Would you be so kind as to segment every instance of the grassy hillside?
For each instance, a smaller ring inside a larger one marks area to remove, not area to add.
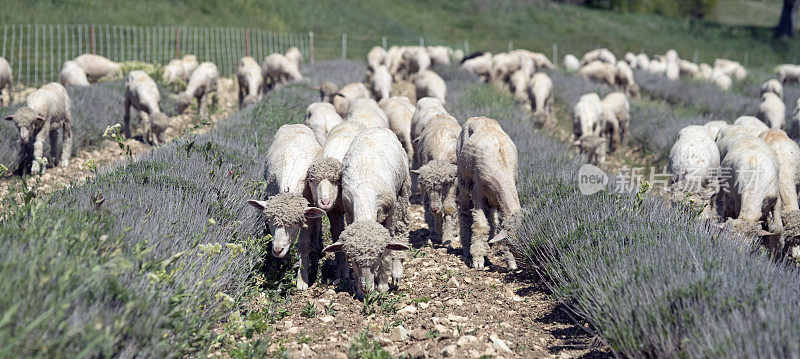
[[[499,2],[480,0],[413,0],[401,2],[383,0],[322,2],[307,0],[286,1],[270,0],[194,0],[113,2],[94,0],[81,0],[67,3],[56,0],[35,0],[24,2],[0,0],[3,10],[0,20],[5,23],[99,23],[130,24],[248,26],[281,31],[313,31],[319,35],[347,32],[351,38],[390,36],[415,38],[424,35],[429,43],[447,40],[460,43],[464,39],[470,39],[472,49],[505,50],[510,39],[516,47],[525,47],[551,54],[553,42],[559,45],[559,57],[568,52],[580,53],[598,46],[607,46],[616,51],[645,51],[649,53],[662,53],[673,47],[686,57],[692,58],[697,50],[699,61],[710,61],[717,57],[726,57],[744,61],[747,57],[748,65],[757,67],[794,60],[800,52],[800,43],[773,40],[770,26],[741,26],[665,18],[657,15],[626,14],[582,8],[543,1],[514,0]],[[751,16],[735,10],[718,10],[716,20],[737,24],[742,22],[724,20]],[[770,15],[762,14],[762,25]],[[727,1],[720,6],[730,8]]]

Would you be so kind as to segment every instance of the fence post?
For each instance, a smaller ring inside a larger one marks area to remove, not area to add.
[[[179,58],[180,38],[180,28],[177,28],[176,30],[175,49],[175,57],[173,58],[177,59]]]
[[[382,46],[384,49],[384,51],[387,47],[387,40],[386,36],[382,36]]]
[[[421,35],[419,38],[419,41],[420,47],[424,47],[425,46],[424,43],[424,39]]]
[[[508,41],[508,52],[509,52],[513,50],[513,41]]]
[[[95,46],[95,38],[94,25],[90,25],[90,34],[91,52],[93,54],[95,54],[96,51]]]
[[[468,56],[470,53],[469,41],[468,40],[464,40],[464,48],[465,56]]]
[[[309,38],[310,58],[310,62],[313,66],[315,60],[314,43],[314,34],[313,32],[309,32]]]
[[[556,67],[558,64],[558,47],[556,43],[553,43],[553,62]]]
[[[749,53],[747,52],[745,52],[744,57],[744,67],[747,67],[748,65],[749,57]]]
[[[693,62],[696,63],[698,62],[698,52],[699,51],[695,50],[693,56]]]
[[[347,44],[347,35],[348,34],[344,33],[342,35],[342,60],[345,60],[346,58]]]
[[[245,48],[246,56],[251,56],[250,45],[250,31],[251,30],[247,29],[245,31]]]

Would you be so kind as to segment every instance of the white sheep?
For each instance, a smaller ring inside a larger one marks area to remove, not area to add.
[[[418,139],[419,159],[422,166],[417,170],[411,170],[416,176],[424,194],[424,202],[426,210],[425,217],[429,228],[433,233],[441,235],[442,243],[450,243],[457,235],[457,214],[456,193],[458,184],[457,179],[457,150],[461,128],[456,119],[446,114],[439,114],[430,120]]]
[[[777,95],[781,99],[783,99],[783,88],[782,83],[775,79],[771,79],[764,82],[761,87],[761,95],[768,92],[771,92]]]
[[[771,128],[775,128],[780,129],[784,127],[786,110],[784,103],[778,95],[772,92],[767,92],[762,94],[762,98],[758,108],[758,112],[757,117]]]
[[[623,57],[623,60],[629,65],[634,68],[635,68],[638,62],[637,57],[636,55],[631,52],[626,52]]]
[[[439,75],[434,72],[429,70],[426,70],[419,73],[418,74],[415,81],[417,100],[421,99],[425,97],[436,97],[442,104],[446,104],[446,99],[447,87],[445,82]]]
[[[798,205],[798,194],[797,189],[800,184],[800,146],[788,137],[785,132],[779,129],[771,129],[758,136],[768,144],[775,154],[779,166],[778,183],[778,189],[782,207],[781,206],[782,214],[800,209]]]
[[[600,82],[612,87],[616,87],[616,77],[617,69],[615,65],[600,61],[596,61],[585,65],[578,70],[578,74],[585,80],[590,80]]]
[[[73,61],[65,61],[65,62],[59,75],[61,85],[66,87],[75,86],[89,86],[90,84],[86,75],[82,68]]]
[[[584,137],[592,136],[603,137],[602,133],[606,126],[604,118],[604,108],[601,100],[596,93],[583,94],[573,108],[573,129],[576,142],[574,144],[583,148],[587,146],[582,142]],[[599,164],[604,162],[607,150],[607,144],[605,140],[598,142],[599,147],[588,152],[595,153]]]
[[[687,60],[682,59],[679,63],[680,76],[687,76],[693,78],[698,78],[700,75],[700,69],[698,65],[694,63]]]
[[[444,46],[427,46],[426,50],[431,61],[431,66],[450,66],[450,52],[453,51],[449,48]]]
[[[358,98],[351,102],[346,120],[360,122],[368,128],[377,127],[389,128],[390,126],[388,118],[378,104],[372,98]]]
[[[521,215],[521,208],[516,187],[518,176],[517,169],[518,163],[516,146],[495,120],[484,117],[474,117],[467,120],[462,128],[457,151],[457,158],[459,222],[459,235],[465,255],[471,256],[472,268],[484,268],[484,259],[487,254],[487,243],[494,243],[513,235]],[[510,271],[517,268],[516,261],[505,244],[503,250]],[[487,215],[494,210],[499,216]],[[495,234],[491,234],[493,226]]]
[[[238,96],[238,103],[241,108],[253,104],[259,100],[263,84],[263,78],[260,67],[254,58],[247,56],[241,58],[237,66]]]
[[[340,236],[340,240],[325,248],[326,252],[345,252],[356,276],[357,294],[361,295],[376,288],[380,292],[388,292],[390,276],[397,284],[402,279],[404,252],[408,250],[406,216],[409,194],[408,164],[404,150],[394,134],[387,128],[372,128],[362,132],[354,139],[343,160],[341,175],[341,191],[348,225]]]
[[[555,118],[553,106],[553,83],[549,76],[543,72],[539,72],[532,76],[527,86],[527,91],[533,113],[534,124],[540,127],[545,126],[552,127],[555,123]]]
[[[680,130],[676,141],[669,152],[669,166],[673,189],[685,193],[700,193],[714,186],[718,169],[720,164],[720,154],[717,146],[707,127],[703,126],[688,126]]]
[[[334,127],[343,122],[342,118],[337,114],[334,107],[330,103],[322,102],[317,102],[309,105],[306,110],[306,114],[304,124],[312,129],[320,145],[324,145],[328,134]]]
[[[5,92],[8,97],[8,101],[4,100],[6,95],[0,92],[0,105],[5,106],[10,105],[12,98],[11,94],[14,80],[11,67],[6,58],[0,57],[0,91]]]
[[[423,164],[421,164],[417,155],[418,151],[418,141],[416,141],[423,131],[427,123],[435,116],[439,114],[446,114],[448,113],[439,99],[432,97],[427,97],[418,100],[417,102],[415,111],[411,122],[410,131],[413,148],[412,169],[416,169]]]
[[[492,60],[491,76],[490,81],[497,83],[506,83],[513,72],[519,70],[521,66],[521,59],[518,53],[498,53],[493,55]],[[535,69],[528,69],[532,71]]]
[[[727,126],[728,126],[727,122],[719,120],[714,120],[716,121],[710,121],[703,125],[706,127],[709,132],[712,139],[716,139],[717,135],[721,129],[726,127]]]
[[[291,61],[296,67],[299,70],[301,66],[303,58],[302,54],[298,48],[294,46],[293,46],[289,48],[285,54],[285,57]]]
[[[85,54],[77,57],[73,60],[85,73],[90,83],[94,83],[103,78],[114,78],[122,75],[122,70],[119,64],[102,56],[94,54]]]
[[[181,61],[183,69],[183,79],[185,82],[189,80],[193,72],[198,68],[200,64],[196,56],[192,54],[187,54],[182,57]]]
[[[740,138],[747,136],[754,136],[753,130],[747,127],[740,125],[727,125],[719,130],[715,139],[720,154],[720,158],[724,158],[730,148],[739,142]]]
[[[163,83],[168,84],[172,84],[178,80],[185,81],[189,78],[185,75],[184,70],[183,61],[180,59],[171,59],[168,64],[164,66],[163,70],[162,79]],[[66,62],[65,65],[66,68]]]
[[[217,91],[217,82],[219,77],[219,73],[216,65],[210,62],[203,62],[193,71],[184,91],[176,96],[177,108],[178,113],[183,113],[191,103],[193,99],[197,100],[198,109],[202,110],[203,99],[207,97],[210,93]]]
[[[261,211],[264,215],[272,237],[272,255],[277,258],[285,258],[296,238],[300,261],[296,286],[297,290],[306,290],[309,285],[309,271],[314,270],[316,263],[311,263],[310,252],[319,253],[322,245],[321,227],[321,218],[325,212],[321,209],[308,205],[313,201],[306,180],[308,167],[321,153],[321,148],[310,128],[300,124],[288,124],[280,127],[275,134],[267,153],[265,176],[269,197],[265,201],[251,200],[247,202]]]
[[[723,71],[715,68],[712,71],[710,75],[710,81],[724,91],[728,91],[732,85],[732,80],[730,76]]]
[[[714,63],[714,68],[720,70],[729,76],[735,77],[737,80],[741,80],[745,78],[747,74],[746,69],[739,62],[731,60],[723,59],[716,59]]]
[[[580,61],[577,57],[572,54],[568,54],[564,56],[563,61],[564,69],[568,72],[573,72],[577,71],[580,67]]]
[[[800,83],[800,66],[793,64],[782,64],[777,67],[775,72],[778,79],[782,84],[793,83]]]
[[[367,62],[369,69],[374,70],[379,66],[385,65],[386,56],[387,54],[386,50],[379,46],[373,46],[367,54]]]
[[[373,73],[370,80],[370,86],[372,93],[373,97],[378,101],[385,98],[389,98],[391,93],[392,80],[392,76],[384,65],[379,65],[374,68]]]
[[[49,83],[36,90],[27,97],[27,105],[16,110],[14,114],[5,118],[5,120],[13,121],[19,131],[24,156],[33,159],[30,170],[34,174],[43,173],[45,168],[41,166],[39,159],[43,158],[44,144],[48,137],[50,141],[51,156],[54,162],[57,158],[57,148],[58,130],[62,128],[62,138],[63,142],[59,165],[65,167],[69,165],[73,143],[71,128],[71,103],[66,89],[60,83]],[[33,145],[29,146],[32,138]]]
[[[370,98],[370,92],[363,83],[350,83],[337,91],[331,98],[331,102],[334,106],[338,114],[343,117],[347,116],[349,111],[350,103],[354,100],[361,98]]]
[[[431,65],[431,60],[424,48],[417,46],[403,47],[399,71],[399,74],[404,75],[404,77],[410,79],[414,75],[422,72],[428,70]]]
[[[769,126],[757,118],[752,116],[741,116],[734,121],[734,125],[738,125],[743,127],[749,130],[751,135],[756,136],[769,129]]]
[[[406,96],[399,96],[382,99],[378,104],[386,115],[389,121],[389,127],[396,135],[406,151],[409,161],[413,158],[413,148],[411,136],[411,122],[415,111],[415,107]]]
[[[486,52],[478,56],[470,58],[463,60],[460,67],[476,77],[477,75],[482,82],[487,82],[490,80],[492,71],[492,53]]]
[[[617,62],[617,60],[613,53],[607,49],[603,48],[599,48],[588,52],[584,55],[580,63],[581,68],[582,67],[593,62],[598,61],[607,63],[613,65]]]
[[[302,79],[302,76],[296,63],[282,54],[274,53],[265,57],[261,64],[262,72],[264,79],[264,83],[263,87],[264,91],[283,85],[290,81],[296,81]]]
[[[145,142],[157,145],[163,143],[163,133],[169,125],[170,121],[168,117],[160,111],[159,103],[160,99],[160,93],[156,84],[144,71],[138,70],[134,70],[128,74],[125,88],[124,115],[124,132],[126,137],[131,138],[130,123],[130,110],[132,106],[138,113],[143,129],[143,137]]]
[[[632,97],[639,97],[639,86],[636,84],[633,73],[631,69],[626,62],[620,61],[616,64],[615,81],[615,87],[621,90],[626,92],[626,94]]]
[[[519,69],[513,73],[509,79],[509,89],[511,92],[516,103],[523,107],[528,107],[530,104],[530,99],[528,93],[528,84],[531,79],[531,74],[529,70],[525,69]]]
[[[401,64],[403,61],[402,56],[405,49],[397,46],[391,46],[386,52],[384,60],[384,64],[393,76],[397,75],[400,69]]]
[[[610,139],[610,146],[611,152],[615,152],[622,145],[627,144],[629,135],[630,117],[630,105],[626,95],[620,92],[613,92],[604,97],[602,101],[604,112],[604,119],[606,123],[606,130],[607,136],[602,136]]]

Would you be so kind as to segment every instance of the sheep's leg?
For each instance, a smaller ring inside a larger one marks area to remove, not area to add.
[[[202,116],[203,114],[204,116],[204,111],[206,110],[205,106],[203,102],[204,97],[208,97],[207,96],[199,95],[201,96],[196,96],[196,98],[198,109],[198,114]]]
[[[71,127],[71,116],[68,112],[65,119],[62,123],[62,150],[61,157],[59,166],[66,167],[70,164],[69,163],[71,157],[73,142]]]
[[[391,276],[391,280],[395,285],[399,285],[401,279],[403,274],[403,262],[406,257],[405,251],[390,251],[389,255],[384,256],[384,268],[390,268],[390,270],[384,271],[382,270],[379,274],[379,285],[383,283],[381,275],[385,272],[389,272]],[[400,219],[400,209],[397,202],[403,201],[399,197],[395,204],[387,215],[387,218],[384,224],[386,227],[390,229],[390,234],[394,240],[402,243],[405,242],[400,229],[403,224],[399,223]]]
[[[423,191],[422,195],[423,195],[424,214],[424,218],[427,226],[430,233],[438,234],[437,229],[435,225],[434,215],[432,214],[430,200],[427,193]]]
[[[153,144],[154,143],[153,139],[152,126],[150,119],[150,117],[148,113],[144,111],[139,111],[139,116],[142,124],[144,141],[149,144]]]
[[[328,216],[330,224],[332,239],[334,243],[339,241],[340,235],[344,228],[344,222],[343,213],[339,212],[334,213],[329,211]],[[337,266],[337,277],[343,280],[349,280],[349,267],[346,254],[342,252],[336,252],[335,255]]]
[[[58,128],[53,128],[49,130],[50,152],[50,157],[54,166],[58,160]]]
[[[469,250],[472,257],[472,268],[483,268],[485,257],[487,253],[487,242],[489,237],[490,227],[489,222],[486,216],[486,201],[480,188],[477,184],[473,186],[472,197],[473,206],[472,213],[471,237]]]
[[[454,239],[458,230],[458,213],[452,213],[454,214],[445,215],[443,219],[442,230],[442,243],[446,245],[450,245]]]
[[[36,174],[43,173],[45,168],[42,168],[38,160],[43,157],[44,146],[44,142],[49,133],[49,122],[46,122],[42,129],[37,133],[35,137],[35,141],[33,147],[33,162],[31,166],[31,173]]]
[[[309,270],[311,266],[309,255],[311,248],[311,243],[312,230],[310,226],[301,229],[297,243],[299,256],[300,261],[296,281],[296,289],[301,290],[306,290],[309,286]]]
[[[239,107],[241,107],[243,102],[244,96],[244,88],[241,83],[240,85],[239,83],[238,90],[238,103]]]
[[[124,104],[124,134],[126,138],[130,138],[131,136],[130,125],[130,111],[131,101],[127,98],[126,97]]]
[[[468,258],[470,255],[469,247],[470,249],[471,227],[470,229],[471,223],[471,193],[470,188],[467,184],[463,184],[459,179],[458,201],[459,231],[459,236],[462,248],[463,255]]]

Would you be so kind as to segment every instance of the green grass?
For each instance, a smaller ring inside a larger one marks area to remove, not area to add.
[[[510,40],[516,48],[526,48],[552,54],[553,43],[557,43],[559,58],[568,52],[579,54],[599,46],[606,46],[619,53],[627,51],[645,51],[649,53],[664,53],[667,49],[676,48],[684,57],[692,58],[696,50],[699,60],[707,62],[721,56],[744,61],[746,53],[751,66],[761,66],[794,60],[800,49],[799,43],[772,39],[772,25],[778,21],[771,9],[781,5],[772,0],[767,3],[738,0],[723,1],[708,21],[674,19],[656,15],[620,13],[565,5],[541,0],[533,1],[513,0],[498,2],[483,0],[414,0],[401,2],[381,0],[323,2],[308,0],[283,1],[273,0],[197,0],[109,2],[96,0],[73,1],[68,4],[55,0],[35,0],[24,2],[0,0],[3,11],[0,21],[8,23],[101,23],[147,25],[247,26],[272,30],[297,32],[314,31],[321,43],[327,36],[333,44],[343,31],[349,33],[348,44],[353,47],[368,47],[380,42],[381,35],[407,38],[404,42],[413,43],[420,36],[424,36],[427,43],[445,42],[461,46],[464,39],[470,40],[471,49],[505,50]],[[741,26],[734,19],[744,19],[752,16],[760,20]]]

